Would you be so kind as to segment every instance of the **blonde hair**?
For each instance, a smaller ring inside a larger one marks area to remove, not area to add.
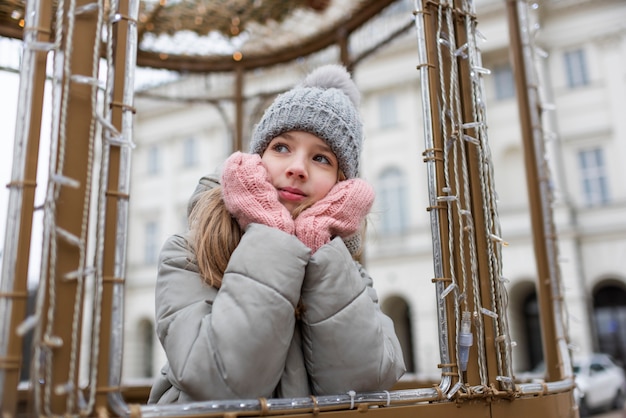
[[[189,243],[196,259],[200,275],[208,285],[219,289],[222,283],[222,279],[232,253],[240,242],[243,233],[237,221],[226,208],[222,196],[222,188],[217,186],[201,194],[190,213],[189,218],[189,225],[191,234]],[[294,220],[303,211],[311,206],[312,202],[307,202],[294,210],[293,215]],[[359,248],[353,255],[354,260],[361,261],[363,250],[362,243]],[[338,182],[346,179],[340,170]],[[361,231],[361,237],[365,236],[365,226]]]
[[[242,231],[237,222],[226,209],[222,198],[221,187],[216,187],[203,193],[196,202],[189,216],[189,222],[191,233],[191,243],[192,251],[195,255],[200,274],[206,283],[211,286],[217,288],[221,288],[222,278],[232,253],[239,243],[242,235]]]

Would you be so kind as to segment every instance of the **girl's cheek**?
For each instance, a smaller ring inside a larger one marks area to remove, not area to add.
[[[273,185],[273,178],[272,171],[271,171],[269,166],[264,162],[263,161],[263,165],[267,172],[267,176],[271,184],[272,183]]]

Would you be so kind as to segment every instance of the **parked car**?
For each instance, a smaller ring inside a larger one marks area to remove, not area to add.
[[[623,409],[626,401],[626,380],[624,369],[615,363],[609,355],[596,353],[585,356],[574,358],[573,363],[573,368],[576,384],[575,397],[578,402],[580,416],[588,416],[590,412],[605,409]]]

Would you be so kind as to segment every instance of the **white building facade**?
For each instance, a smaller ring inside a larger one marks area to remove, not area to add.
[[[581,352],[604,351],[626,361],[626,181],[626,124],[626,3],[622,0],[540,0],[536,15],[541,26],[536,43],[548,54],[543,63],[543,88],[556,109],[545,113],[545,122],[555,136],[546,144],[557,197],[554,208],[559,240],[561,269],[566,291],[564,299],[569,311],[568,326],[572,348]],[[382,307],[393,317],[404,347],[409,372],[418,378],[437,379],[439,358],[432,255],[426,172],[422,154],[424,147],[416,37],[413,30],[358,64],[353,75],[362,93],[362,111],[366,135],[362,161],[362,176],[372,183],[378,195],[368,229],[366,265],[375,282]],[[138,94],[133,165],[125,321],[124,377],[128,379],[151,378],[166,360],[154,333],[154,289],[158,251],[167,237],[186,228],[186,203],[201,176],[214,170],[232,151],[233,104],[232,75],[217,74],[200,77],[184,77]],[[488,40],[480,43],[483,64],[493,72],[485,79],[488,131],[494,165],[503,238],[510,244],[503,251],[503,273],[508,279],[510,327],[515,341],[514,366],[517,371],[528,370],[540,362],[541,354],[535,286],[536,277],[521,136],[509,48],[505,1],[477,0],[478,27]],[[246,108],[244,134],[248,134],[274,93],[291,87],[315,64],[338,61],[332,50],[303,63],[257,71],[245,77]],[[412,2],[400,1],[392,18],[410,19]],[[155,99],[159,96],[177,97],[176,101]]]

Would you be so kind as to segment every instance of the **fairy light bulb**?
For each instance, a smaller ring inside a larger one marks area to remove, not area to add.
[[[473,343],[473,335],[471,331],[471,313],[465,310],[462,315],[461,328],[459,335],[459,349],[459,358],[460,364],[459,366],[461,371],[466,371],[469,357],[469,352],[471,347]]]

